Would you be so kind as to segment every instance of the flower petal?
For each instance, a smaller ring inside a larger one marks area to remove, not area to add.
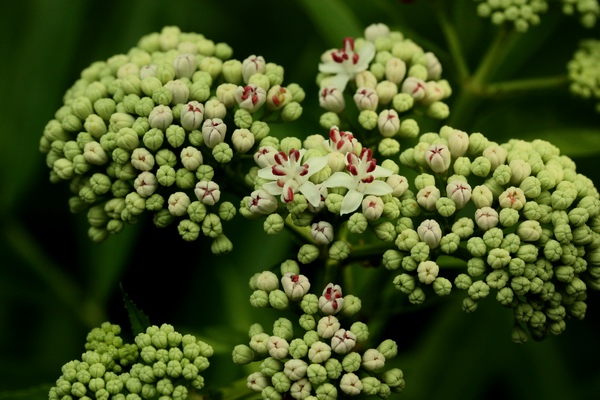
[[[268,193],[274,196],[282,194],[283,190],[282,187],[279,186],[276,181],[272,181],[274,182],[269,182],[265,183],[262,185],[262,189],[266,191]]]
[[[331,74],[335,74],[342,73],[345,69],[342,64],[338,63],[332,61],[332,62],[323,63],[319,64],[319,71],[323,73]]]
[[[329,188],[342,187],[349,189],[353,189],[355,186],[353,181],[353,177],[348,174],[344,172],[336,172],[332,175],[322,183],[324,186]]]
[[[383,181],[375,180],[370,183],[365,185],[364,194],[369,195],[374,195],[381,196],[386,195],[392,193],[393,189],[389,184]]]
[[[298,190],[305,196],[307,200],[313,207],[317,207],[320,203],[321,199],[321,194],[317,186],[313,182],[307,181],[301,185]]]
[[[380,166],[376,166],[373,172],[371,172],[371,176],[372,174],[374,178],[387,177],[393,174],[393,172],[392,171]]]
[[[272,170],[272,166],[268,166],[260,169],[257,174],[260,178],[270,180],[275,180],[279,178],[279,177],[273,174]]]
[[[328,158],[324,156],[322,157],[312,157],[306,160],[305,162],[308,166],[308,172],[305,176],[305,178],[309,178],[309,177],[323,169],[327,164],[328,163],[327,159]]]
[[[352,189],[347,192],[347,193],[344,197],[339,215],[343,215],[355,211],[361,204],[364,194]]]
[[[374,58],[376,53],[376,49],[373,43],[369,42],[365,42],[358,52],[359,57],[359,61],[355,66],[356,71],[361,71],[367,69],[369,64]]]

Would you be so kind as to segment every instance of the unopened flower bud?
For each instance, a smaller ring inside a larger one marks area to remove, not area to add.
[[[391,109],[392,110],[385,110],[381,111],[378,117],[377,123],[379,130],[380,134],[385,137],[391,137],[395,135],[398,131],[400,127],[400,120],[398,114],[395,110]]]
[[[165,131],[171,124],[173,120],[173,115],[171,110],[168,106],[164,105],[158,105],[153,109],[148,117],[148,121],[151,127],[159,129]]]
[[[436,207],[436,202],[440,199],[441,195],[440,190],[434,186],[430,185],[426,186],[417,193],[417,202],[428,211],[433,211]]]
[[[343,111],[345,107],[345,102],[342,91],[335,87],[325,87],[321,89],[319,95],[319,103],[321,107],[327,110],[335,113],[339,113]]]
[[[362,357],[362,366],[365,370],[369,371],[373,371],[377,370],[381,368],[385,365],[385,361],[386,361],[385,357],[382,353],[375,349],[369,349],[365,351]]]
[[[377,108],[379,100],[377,95],[374,89],[369,88],[359,87],[353,98],[357,107],[359,111],[368,110],[375,111]]]
[[[246,204],[248,208],[252,213],[259,214],[270,214],[274,212],[279,206],[276,198],[271,195],[263,190],[257,190],[253,191],[248,199]]]
[[[335,314],[340,311],[343,306],[344,300],[342,294],[341,287],[332,283],[329,283],[324,290],[322,295],[319,299],[319,307],[325,315],[331,315]]]
[[[301,300],[303,296],[307,293],[310,288],[310,283],[304,275],[300,275],[291,273],[287,273],[282,277],[281,281],[283,289],[287,296],[293,301],[297,301]]]
[[[445,173],[448,169],[450,165],[451,159],[451,155],[448,147],[442,144],[434,144],[429,147],[426,151],[425,156],[425,160],[429,166],[434,172],[439,173]]]
[[[204,204],[208,205],[212,205],[216,204],[219,200],[221,194],[219,186],[216,182],[212,181],[200,181],[196,184],[194,192],[199,200]]]
[[[180,119],[182,127],[187,130],[191,131],[199,128],[202,123],[204,111],[204,106],[200,103],[196,101],[192,101],[182,106],[181,110]]]
[[[402,86],[401,91],[406,94],[410,95],[414,100],[421,100],[425,95],[425,82],[421,79],[414,77],[409,77],[404,80]]]
[[[441,228],[437,221],[429,219],[422,222],[417,229],[417,232],[421,241],[425,242],[431,249],[437,248],[440,242],[442,234]]]
[[[356,335],[348,330],[342,329],[338,329],[331,338],[331,347],[334,352],[340,354],[345,354],[349,352],[355,346],[356,342]]]
[[[246,86],[238,86],[235,92],[235,98],[240,108],[248,111],[252,113],[256,111],[265,103],[266,99],[266,92],[263,88],[253,84],[250,84]]]
[[[250,150],[254,144],[255,140],[254,135],[247,129],[236,129],[232,134],[231,139],[234,147],[239,153],[244,153]]]
[[[483,230],[488,230],[496,226],[499,221],[499,217],[497,211],[490,207],[483,207],[477,209],[475,213],[475,221],[478,226]]]
[[[422,261],[418,266],[417,270],[419,281],[425,284],[431,284],[436,278],[439,272],[439,266],[433,261]]]
[[[330,244],[334,237],[333,226],[329,223],[325,221],[320,221],[320,222],[312,224],[310,233],[312,238],[317,244],[322,245]]]
[[[462,209],[467,203],[470,200],[472,192],[471,187],[467,182],[457,181],[453,181],[448,183],[446,190],[447,196],[454,201],[457,209]]]
[[[242,74],[244,82],[248,83],[251,76],[258,73],[263,74],[266,69],[266,63],[264,57],[260,56],[252,55],[242,61]]]
[[[291,122],[297,120],[302,115],[303,109],[301,105],[297,101],[293,101],[283,107],[281,114],[281,118],[283,122]]]

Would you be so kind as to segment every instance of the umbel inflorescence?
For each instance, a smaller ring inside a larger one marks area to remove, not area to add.
[[[120,326],[106,322],[94,329],[87,336],[85,346],[86,352],[82,354],[81,360],[74,360],[67,363],[62,367],[62,373],[49,393],[49,400],[71,399],[122,400],[135,400],[155,398],[171,398],[175,400],[185,400],[189,394],[204,388],[204,379],[201,374],[209,365],[208,357],[213,355],[212,347],[190,335],[183,335],[175,330],[171,325],[151,326],[143,333],[137,334],[134,344],[123,343]]]
[[[385,399],[392,393],[401,393],[405,384],[402,371],[398,368],[386,368],[386,362],[397,355],[397,344],[392,340],[385,340],[373,349],[365,345],[370,336],[366,323],[351,320],[361,309],[361,300],[353,295],[343,295],[341,286],[331,283],[327,284],[319,295],[310,292],[311,284],[307,277],[300,274],[298,262],[288,260],[281,264],[281,277],[270,271],[264,271],[252,277],[250,286],[254,291],[249,300],[254,307],[263,308],[271,307],[288,313],[290,317],[281,317],[274,322],[272,330],[268,332],[259,324],[252,325],[249,330],[250,343],[237,345],[233,351],[233,361],[238,364],[260,363],[259,370],[250,374],[247,379],[248,388],[261,394],[263,399],[281,399],[290,396],[296,399],[336,399],[341,396],[376,395]]]
[[[223,233],[222,221],[230,220],[236,213],[236,207],[230,201],[221,201],[221,191],[227,188],[231,191],[243,184],[237,172],[245,154],[252,151],[271,131],[265,120],[280,122],[296,120],[303,111],[299,103],[304,97],[304,92],[295,84],[283,86],[283,67],[267,62],[261,56],[251,56],[243,60],[230,59],[233,50],[224,43],[215,43],[198,34],[181,32],[177,27],[166,27],[161,32],[146,35],[128,52],[92,64],[81,73],[81,77],[64,95],[64,104],[47,125],[40,143],[40,150],[45,153],[52,182],[69,181],[73,196],[69,202],[72,212],[87,212],[90,239],[101,242],[109,233],[118,233],[126,223],[133,223],[145,212],[153,213],[154,224],[160,228],[175,223],[184,240],[192,241],[203,235],[213,239],[212,252],[221,253],[231,250],[231,243]]]

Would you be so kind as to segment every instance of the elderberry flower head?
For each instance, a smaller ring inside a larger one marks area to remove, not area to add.
[[[80,79],[65,93],[63,105],[45,127],[39,148],[45,154],[51,182],[69,181],[73,196],[69,202],[73,212],[88,211],[89,237],[96,242],[121,231],[125,224],[134,223],[148,212],[153,214],[153,223],[160,228],[174,223],[183,239],[190,242],[203,235],[213,240],[212,250],[218,253],[231,251],[231,243],[224,233],[222,222],[234,218],[236,207],[221,198],[221,191],[239,187],[241,177],[228,171],[224,164],[242,159],[245,153],[252,154],[269,134],[269,125],[262,120],[268,113],[269,121],[291,121],[300,115],[303,92],[297,85],[283,86],[283,69],[259,56],[251,56],[242,61],[231,59],[232,50],[224,43],[215,43],[199,34],[182,32],[176,27],[166,27],[159,32],[146,35],[128,52],[94,63],[82,71]]]
[[[600,72],[597,67],[600,60],[600,40],[588,39],[581,42],[571,61],[567,65],[568,74],[570,82],[570,92],[576,96],[596,101],[596,111],[600,113],[600,102],[597,101],[600,99]]]
[[[328,129],[340,123],[340,119],[337,115],[346,113],[348,108],[356,108],[359,115],[358,122],[365,131],[375,131],[387,138],[415,138],[418,134],[418,125],[413,117],[413,112],[424,113],[430,118],[445,119],[449,113],[447,105],[441,101],[452,94],[447,81],[441,79],[442,66],[436,56],[430,52],[426,52],[411,40],[406,38],[399,32],[390,32],[389,28],[381,23],[366,28],[364,38],[344,38],[342,50],[330,50],[322,54],[318,80],[320,86],[319,99],[321,107],[327,110],[321,119],[321,124]],[[347,103],[344,95],[345,91],[353,99],[352,103]]]
[[[548,4],[546,0],[531,0],[509,1],[486,0],[478,3],[477,8],[478,15],[483,18],[490,18],[493,24],[498,25],[508,24],[513,26],[519,32],[526,32],[530,26],[534,26],[540,24],[540,15],[546,12],[548,8]]]
[[[120,326],[106,322],[94,329],[88,334],[82,359],[68,362],[62,368],[62,375],[57,379],[56,385],[49,390],[49,399],[54,400],[65,398],[88,398],[107,399],[112,396],[132,396],[150,398],[158,395],[171,397],[178,400],[186,400],[188,392],[204,388],[204,379],[201,374],[209,365],[208,357],[213,355],[212,347],[190,335],[183,335],[175,330],[171,325],[151,326],[135,337],[135,344],[126,344],[120,336]]]
[[[260,363],[259,367],[247,377],[247,386],[251,391],[258,392],[265,398],[282,398],[289,396],[296,398],[335,398],[345,395],[377,395],[386,399],[392,392],[399,393],[404,387],[403,372],[397,368],[386,368],[386,362],[397,355],[397,344],[391,340],[385,340],[375,347],[370,347],[368,326],[361,322],[347,322],[348,318],[359,313],[361,300],[351,295],[342,296],[342,288],[331,283],[324,289],[320,298],[309,292],[310,284],[306,277],[297,273],[297,264],[289,260],[281,265],[283,295],[301,315],[296,321],[282,316],[273,323],[272,333],[268,333],[261,324],[254,324],[249,331],[249,343],[235,346],[232,355],[233,361],[238,364]],[[305,333],[296,336],[301,330]]]
[[[565,321],[570,317],[581,319],[585,316],[587,289],[600,290],[600,234],[598,222],[600,218],[600,197],[591,180],[577,172],[573,161],[560,153],[558,148],[543,140],[526,141],[512,140],[502,144],[494,143],[481,134],[460,134],[465,146],[450,145],[455,129],[445,126],[438,133],[423,135],[415,147],[405,150],[399,159],[407,167],[416,168],[421,172],[401,196],[412,208],[401,208],[401,217],[395,221],[395,248],[384,253],[383,264],[387,269],[401,271],[394,279],[395,288],[408,295],[409,302],[418,304],[424,301],[429,290],[441,296],[449,294],[453,286],[467,293],[462,308],[469,313],[475,311],[480,300],[493,295],[503,306],[512,310],[518,332],[529,332],[534,339],[541,339],[550,334],[560,334],[565,328]],[[466,260],[466,270],[458,275],[444,269],[444,254]],[[449,152],[444,164],[431,162],[428,155],[433,147]],[[523,341],[523,335],[514,333],[513,338]]]

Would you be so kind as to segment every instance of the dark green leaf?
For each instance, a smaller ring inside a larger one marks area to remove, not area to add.
[[[123,297],[124,305],[128,313],[133,334],[137,335],[144,332],[151,325],[149,317],[142,311],[132,302],[127,294],[124,289],[122,285],[120,286],[121,292]]]

